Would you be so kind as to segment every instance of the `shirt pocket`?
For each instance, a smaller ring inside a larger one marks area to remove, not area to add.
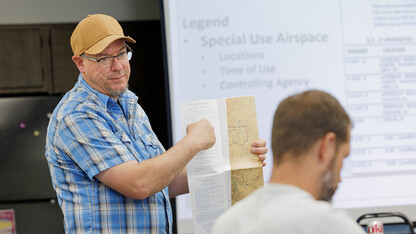
[[[134,147],[134,143],[127,133],[123,131],[119,131],[115,133],[117,137],[121,142],[133,156],[136,160],[140,162],[142,161],[138,155]]]
[[[148,133],[150,134],[145,134],[141,135],[139,141],[142,146],[140,147],[141,149],[139,153],[141,156],[143,160],[145,160],[153,158],[162,153],[164,151],[161,151],[160,146],[159,148],[157,137],[152,134]]]
[[[126,145],[127,144],[131,144],[131,140],[129,136],[123,131],[119,131],[115,133],[118,138],[122,143]]]
[[[153,135],[155,134],[150,133],[149,134],[145,134],[141,136],[141,140],[143,144],[147,147],[149,147],[153,150],[157,149],[159,146],[159,142],[156,136]]]
[[[141,141],[146,147],[149,150],[157,150],[159,154],[164,152],[165,150],[163,146],[160,142],[148,123],[149,122],[145,122],[141,124],[135,122],[135,130],[138,134],[139,137]]]

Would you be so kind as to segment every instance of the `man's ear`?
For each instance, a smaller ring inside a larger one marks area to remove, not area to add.
[[[335,156],[336,146],[336,134],[332,132],[328,132],[321,140],[321,141],[319,149],[319,155],[318,159],[321,165],[327,168],[330,164]]]
[[[85,68],[83,62],[83,58],[82,60],[81,56],[75,55],[72,58],[72,59],[76,65],[78,69],[81,72],[79,73],[83,73],[85,72]]]

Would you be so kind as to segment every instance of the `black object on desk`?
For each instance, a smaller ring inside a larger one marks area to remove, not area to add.
[[[414,229],[414,227],[412,223],[407,217],[407,216],[400,212],[386,212],[384,213],[373,213],[365,214],[361,216],[357,219],[357,223],[359,223],[366,231],[367,229],[367,224],[361,224],[360,222],[363,220],[370,220],[370,219],[383,221],[383,219],[388,218],[398,218],[402,220],[402,222],[394,223],[385,223],[383,224],[384,230],[384,234],[415,234]]]

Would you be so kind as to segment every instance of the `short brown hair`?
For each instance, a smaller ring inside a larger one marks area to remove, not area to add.
[[[302,93],[291,96],[283,100],[279,105],[275,113],[272,132],[272,147],[274,158],[274,162],[278,164],[284,153],[290,152],[296,155],[302,154],[309,150],[311,146],[330,132],[336,133],[336,142],[337,146],[341,143],[349,141],[349,134],[350,118],[344,109],[334,97],[325,92],[317,90],[310,90]]]

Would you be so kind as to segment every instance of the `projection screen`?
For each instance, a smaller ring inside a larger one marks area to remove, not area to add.
[[[183,136],[179,111],[179,104],[184,101],[251,95],[255,95],[259,131],[259,135],[270,143],[270,138],[273,114],[280,101],[289,95],[309,89],[318,89],[326,91],[337,97],[353,119],[353,125],[350,156],[343,162],[342,181],[332,203],[336,207],[346,209],[354,218],[370,212],[401,211],[416,221],[416,187],[411,186],[416,179],[416,2],[409,0],[367,0],[319,0],[315,1],[301,0],[284,1],[268,0],[204,0],[162,0],[165,32],[173,139],[174,143],[178,142]],[[178,233],[192,233],[192,215],[187,196],[179,196],[177,202]],[[268,166],[264,168],[265,182],[269,179],[272,162],[272,152],[267,157]]]

